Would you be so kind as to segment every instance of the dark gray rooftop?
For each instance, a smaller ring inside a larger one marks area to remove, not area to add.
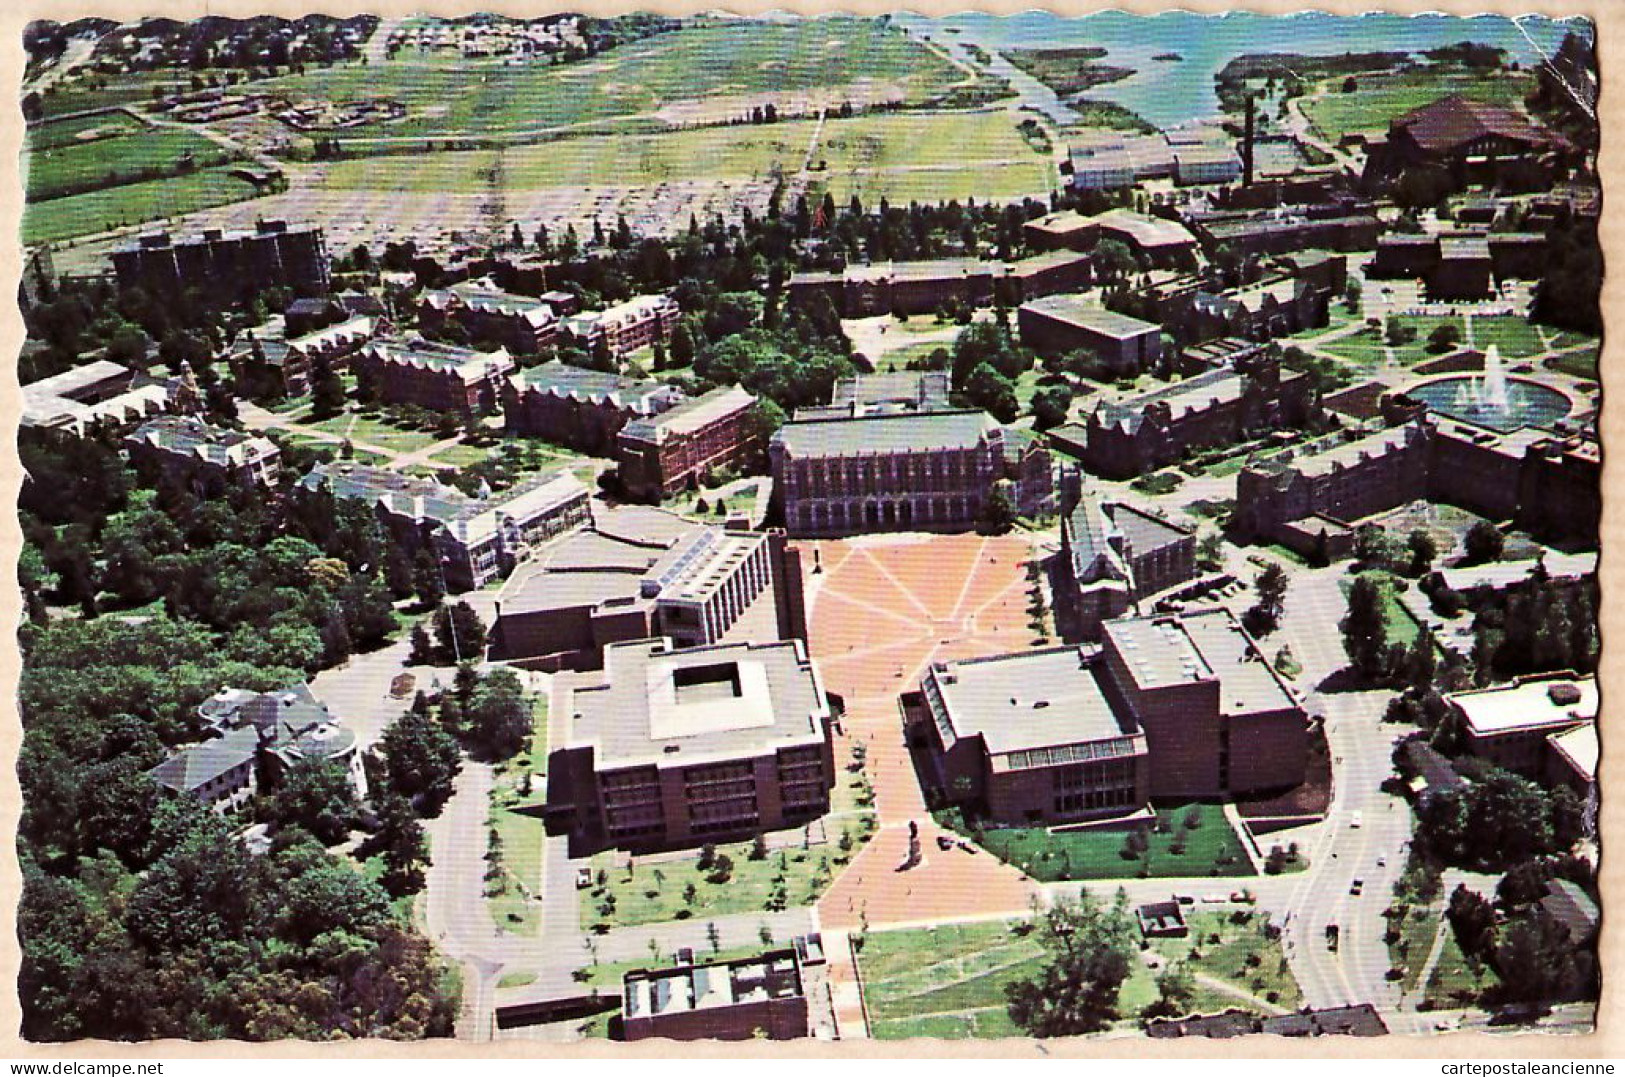
[[[983,411],[946,411],[932,412],[880,414],[852,418],[797,421],[785,424],[774,437],[791,458],[808,458],[974,449],[986,444],[999,425]]]

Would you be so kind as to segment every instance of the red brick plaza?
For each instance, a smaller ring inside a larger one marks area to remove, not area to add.
[[[1034,639],[1028,624],[1026,563],[1034,552],[1025,537],[896,535],[803,544],[810,615],[811,648],[828,690],[845,698],[846,714],[834,751],[843,767],[856,740],[868,743],[868,773],[875,791],[880,831],[838,877],[817,906],[825,930],[856,930],[865,914],[871,928],[942,918],[963,919],[983,914],[1024,912],[1033,889],[1024,876],[985,853],[938,849],[935,836],[943,832],[928,814],[904,740],[898,696],[916,687],[929,662],[1025,649]],[[919,823],[925,863],[907,871],[895,870],[906,859],[909,822]]]

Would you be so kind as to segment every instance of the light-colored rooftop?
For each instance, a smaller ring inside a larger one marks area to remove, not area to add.
[[[1183,614],[1119,619],[1104,624],[1106,636],[1124,660],[1137,685],[1144,690],[1217,679],[1220,691],[1221,714],[1247,714],[1298,707],[1296,700],[1255,643],[1230,612],[1222,607]]]
[[[1598,714],[1599,696],[1595,676],[1548,675],[1523,678],[1513,684],[1448,694],[1445,698],[1462,713],[1471,734],[1483,737],[1561,727],[1584,722],[1594,722]]]
[[[659,443],[670,435],[692,433],[722,419],[754,406],[756,398],[742,387],[736,385],[714,389],[698,397],[690,399],[658,415],[628,423],[621,432],[622,438]]]
[[[1129,339],[1160,331],[1160,325],[1106,309],[1096,301],[1075,295],[1054,295],[1033,300],[1023,304],[1022,310],[1028,310],[1090,330],[1101,335],[1119,339]]]
[[[1576,773],[1589,780],[1594,781],[1600,756],[1600,743],[1595,722],[1588,722],[1568,730],[1550,735],[1547,742],[1569,763]]]

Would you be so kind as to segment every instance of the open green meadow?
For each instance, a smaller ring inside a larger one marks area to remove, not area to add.
[[[1185,809],[1171,809],[1163,813],[1168,832],[1149,831],[1146,848],[1126,857],[1129,830],[1105,829],[1050,830],[1042,827],[987,827],[970,835],[989,852],[1039,881],[1096,880],[1142,877],[1181,878],[1254,876],[1251,861],[1221,809],[1215,805],[1194,805]],[[965,830],[956,813],[945,813],[941,818],[948,825]]]
[[[64,147],[84,145],[94,140],[141,131],[144,125],[125,112],[112,112],[88,116],[82,116],[30,125],[25,134],[26,151],[31,154]]]
[[[251,182],[229,175],[227,168],[214,168],[158,180],[127,184],[26,205],[23,216],[22,239],[26,245],[54,242],[167,217],[173,217],[256,197],[260,193]]]
[[[938,55],[876,20],[837,17],[788,23],[723,20],[702,23],[626,45],[579,63],[511,65],[496,61],[398,59],[379,64],[345,64],[258,83],[256,87],[342,101],[384,97],[400,101],[408,109],[405,119],[345,137],[345,142],[407,137],[495,137],[615,119],[654,118],[661,110],[685,102],[697,106],[694,116],[671,114],[669,123],[728,119],[747,114],[774,95],[815,92],[837,105],[850,96],[860,103],[884,85],[899,100],[916,104],[942,96],[967,77]]]
[[[1335,140],[1346,134],[1382,135],[1391,119],[1450,94],[1517,109],[1534,86],[1533,76],[1519,71],[1488,75],[1418,70],[1357,76],[1357,92],[1341,93],[1338,88],[1341,79],[1332,80],[1331,87],[1324,95],[1304,101],[1303,109],[1313,125],[1326,137]]]
[[[208,168],[233,158],[232,151],[195,132],[164,128],[77,143],[67,143],[48,148],[32,147],[26,157],[27,195],[30,201],[46,200],[92,188],[108,188],[185,170]]]

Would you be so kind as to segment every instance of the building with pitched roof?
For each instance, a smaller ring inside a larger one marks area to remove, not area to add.
[[[1064,637],[1070,640],[1098,640],[1103,623],[1137,608],[1141,600],[1196,578],[1195,533],[1123,503],[1103,502],[1095,495],[1079,493],[1072,508],[1061,518],[1060,571],[1055,578],[1055,608]],[[1076,484],[1075,474],[1066,481]]]
[[[612,455],[619,432],[628,423],[656,416],[680,404],[686,397],[680,389],[654,380],[633,378],[552,361],[515,373],[506,380],[503,389],[503,408],[508,432],[538,438],[594,455]]]
[[[1579,884],[1564,878],[1553,878],[1546,882],[1546,893],[1538,903],[1543,913],[1562,926],[1574,946],[1587,946],[1595,939],[1600,923],[1600,909],[1597,903]]]
[[[448,324],[459,327],[468,340],[491,342],[514,354],[525,355],[534,354],[557,338],[561,329],[560,312],[545,300],[503,291],[488,279],[455,283],[447,288],[426,292],[419,302],[419,320],[425,330],[440,333]]]
[[[300,496],[322,496],[367,502],[408,551],[429,548],[441,569],[447,591],[456,592],[477,589],[507,574],[535,547],[557,535],[587,523],[590,518],[590,491],[573,474],[561,468],[534,473],[506,490],[475,498],[436,481],[344,461],[317,466],[299,481]]]
[[[817,670],[801,640],[713,645],[681,649],[660,638],[615,643],[605,648],[601,672],[560,674],[555,680],[553,706],[564,719],[563,740],[549,753],[547,817],[551,831],[568,833],[575,849],[618,847],[637,850],[685,847],[740,838],[810,823],[827,812],[835,775],[831,736],[831,707]]]
[[[403,341],[375,341],[358,350],[350,360],[363,391],[388,404],[417,406],[436,411],[451,411],[467,416],[477,416],[494,410],[500,403],[504,378],[515,369],[515,362],[505,349],[485,352],[414,338]]]
[[[132,462],[174,476],[202,496],[221,492],[228,487],[268,487],[275,484],[280,466],[280,449],[265,437],[214,426],[188,416],[168,416],[148,421],[123,441]]]
[[[613,356],[623,357],[634,350],[668,340],[681,314],[681,309],[675,300],[665,295],[640,295],[600,311],[584,312],[565,317],[562,328],[590,351],[602,341]]]
[[[1371,186],[1392,181],[1409,168],[1430,167],[1446,169],[1460,186],[1472,183],[1494,183],[1519,170],[1535,169],[1532,175],[1549,180],[1563,162],[1576,157],[1578,150],[1566,137],[1523,112],[1457,95],[1448,95],[1391,120],[1385,139],[1367,146],[1367,163],[1362,181]]]
[[[743,470],[759,463],[765,445],[755,397],[740,386],[724,386],[685,401],[655,415],[628,422],[617,435],[615,451],[621,485],[629,497],[656,500],[696,486],[702,479],[728,469]]]
[[[787,530],[794,535],[840,535],[905,530],[965,530],[981,518],[996,485],[1012,474],[1005,446],[1006,432],[984,411],[946,410],[869,414],[854,418],[817,418],[786,423],[774,436],[769,450],[775,491]],[[1047,452],[1035,444],[1024,449],[1016,469],[1032,454],[1042,453],[1041,470],[1048,475]]]

